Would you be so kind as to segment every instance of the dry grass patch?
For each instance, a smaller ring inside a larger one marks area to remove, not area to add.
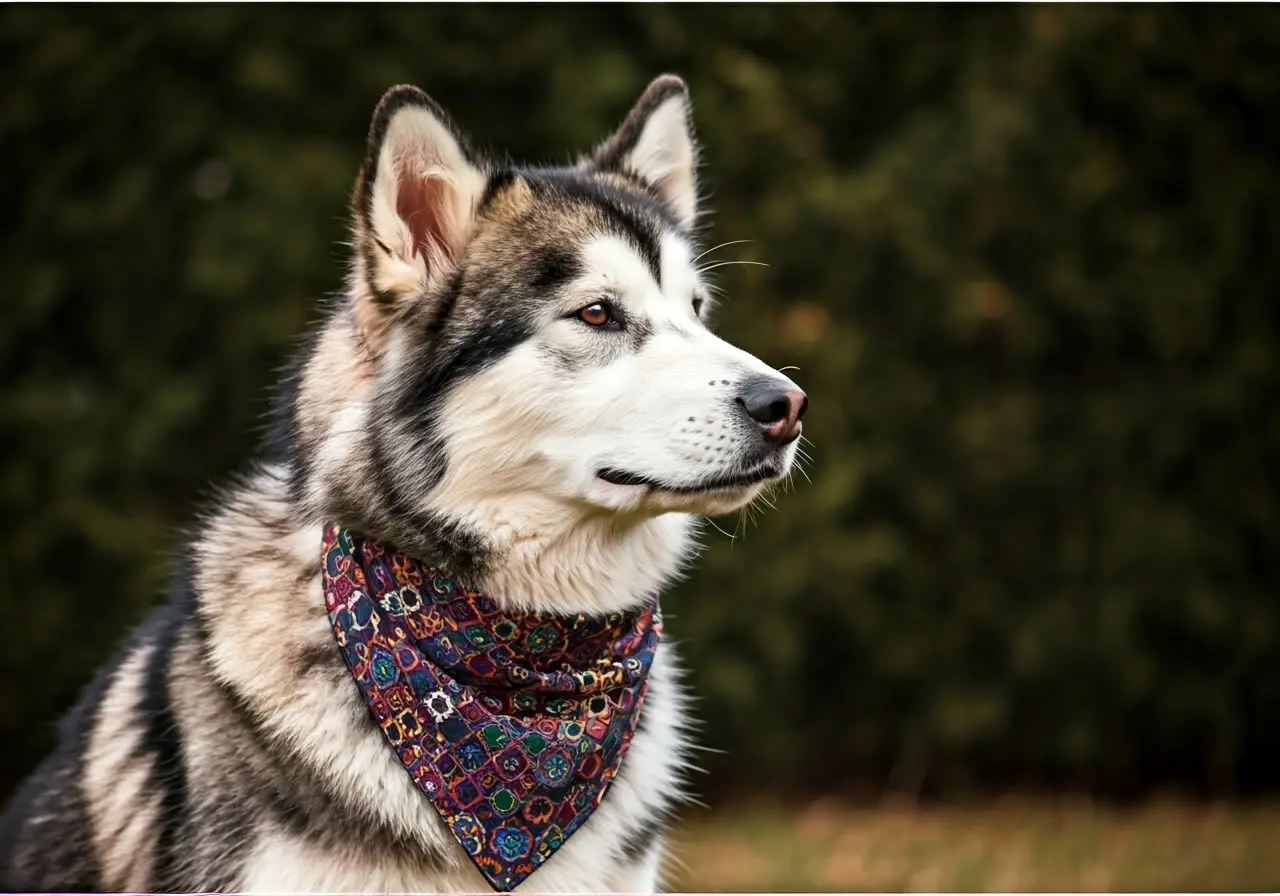
[[[1159,802],[1135,808],[1014,800],[976,808],[852,808],[821,802],[798,812],[756,807],[688,818],[674,836],[668,883],[681,891],[1149,891],[1280,891],[1280,806],[1191,805]]]

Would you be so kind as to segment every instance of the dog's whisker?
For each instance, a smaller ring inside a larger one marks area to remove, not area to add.
[[[736,536],[727,532],[718,525],[714,520],[707,516],[707,522],[720,533],[724,535],[732,541],[736,538]]]
[[[719,249],[733,245],[753,242],[747,238],[725,242],[706,250],[691,260],[695,263],[703,257]]]
[[[768,263],[746,260],[737,260],[733,261],[722,261],[714,263],[698,268],[698,273],[702,274],[720,267],[732,265],[749,265],[769,267]]]

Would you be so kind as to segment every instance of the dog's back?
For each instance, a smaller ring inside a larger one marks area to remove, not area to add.
[[[189,738],[202,733],[186,731],[174,707],[171,680],[176,670],[188,676],[204,676],[189,566],[183,562],[176,571],[169,600],[136,629],[99,672],[60,724],[56,750],[24,783],[0,816],[0,882],[7,891],[76,891],[181,889],[180,856],[192,854],[183,839],[190,834],[185,802],[189,784],[182,756]],[[185,658],[186,668],[178,670],[178,657]]]
[[[6,892],[88,892],[102,889],[92,842],[92,826],[84,793],[80,785],[84,764],[85,738],[81,732],[92,722],[96,709],[96,697],[103,689],[97,681],[79,705],[65,718],[57,751],[44,761],[19,789],[0,816],[0,884]]]
[[[155,646],[168,644],[179,621],[179,607],[166,605],[138,629],[99,672],[61,722],[55,750],[22,785],[0,816],[0,881],[6,891],[99,891],[110,887],[104,872],[113,864],[151,864],[160,816],[139,817],[137,807],[164,788],[164,760],[175,742],[166,688],[169,650]],[[114,763],[101,755],[105,749],[114,753]],[[106,783],[106,789],[93,789],[92,783]]]

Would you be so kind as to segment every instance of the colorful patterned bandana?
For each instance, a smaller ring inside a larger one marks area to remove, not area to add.
[[[327,609],[341,653],[378,726],[415,783],[430,799],[469,856],[496,891],[509,891],[534,871],[578,829],[599,804],[619,768],[634,731],[662,627],[657,597],[642,611],[600,617],[502,613],[488,595],[468,591],[453,577],[331,524],[323,536],[323,587]]]

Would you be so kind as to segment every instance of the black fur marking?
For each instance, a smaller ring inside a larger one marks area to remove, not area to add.
[[[316,675],[322,675],[330,671],[336,670],[339,666],[334,662],[340,658],[340,653],[336,640],[307,646],[298,656],[298,664],[301,670],[301,677],[306,678]]]
[[[486,542],[478,533],[458,522],[435,514],[427,514],[424,519],[424,529],[431,532],[440,550],[441,557],[449,559],[451,570],[462,575],[473,575],[483,570],[489,554],[489,548]]]
[[[194,615],[195,596],[191,562],[182,556],[176,566],[169,603],[156,615],[148,626],[148,639],[153,645],[143,677],[138,711],[144,727],[139,750],[150,754],[152,767],[151,789],[161,796],[152,890],[171,890],[182,887],[177,875],[181,858],[178,848],[188,810],[188,789],[185,764],[182,753],[182,737],[173,708],[170,687],[170,676],[174,651],[184,621]]]
[[[503,302],[503,295],[483,295],[477,304],[486,310],[480,320],[470,327],[466,339],[455,346],[447,369],[435,368],[430,379],[437,387],[430,392],[441,397],[447,392],[447,387],[461,378],[474,375],[497,363],[517,347],[531,338],[535,329],[532,322],[519,313],[519,309],[511,307]]]
[[[453,385],[461,379],[474,375],[496,363],[533,335],[534,327],[528,319],[506,301],[499,284],[492,295],[486,294],[475,297],[469,304],[481,312],[478,319],[470,320],[456,332],[441,333],[441,340],[424,351],[428,356],[416,370],[412,380],[402,392],[393,411],[396,416],[412,419],[425,426],[436,417],[439,406]]]
[[[749,472],[708,478],[691,484],[683,484],[660,481],[651,477],[624,470],[613,468],[605,468],[597,471],[596,475],[601,479],[612,484],[632,486],[646,486],[677,494],[690,494],[718,489],[741,488],[780,476],[775,463],[769,461],[766,454],[766,460],[754,466]]]
[[[638,863],[647,857],[659,844],[663,826],[663,817],[658,813],[650,813],[639,824],[624,831],[620,851],[620,857],[625,862],[633,864]]]
[[[537,253],[537,267],[529,285],[540,297],[551,293],[581,274],[582,268],[580,259],[574,254],[562,248],[556,247]]]
[[[401,485],[392,477],[392,466],[381,439],[376,437],[371,441],[372,471],[377,492],[387,504],[387,510],[397,519],[410,528],[421,529],[420,511],[413,507],[403,495]],[[434,445],[436,449],[433,456],[422,459],[430,463],[426,476],[420,483],[425,493],[437,484],[447,469],[447,458],[443,444],[437,441]]]
[[[364,243],[361,249],[364,265],[364,280],[370,296],[376,305],[388,312],[396,307],[398,300],[396,293],[381,289],[376,285],[376,279],[373,275],[377,268],[378,262],[373,245],[383,245],[376,240],[371,240]]]
[[[649,319],[631,319],[626,329],[626,334],[633,351],[639,351],[647,340],[653,335],[654,329]]]
[[[642,257],[656,282],[660,285],[660,241],[663,230],[680,231],[679,224],[665,207],[647,192],[625,190],[570,169],[528,169],[521,172],[536,195],[567,199],[590,205],[601,210],[617,234],[629,240]]]
[[[391,475],[389,462],[380,440],[373,441],[373,470],[376,488],[385,505],[389,518],[361,521],[360,525],[370,525],[370,534],[378,534],[400,549],[408,551],[422,551],[421,559],[446,566],[458,575],[474,575],[483,570],[488,556],[488,545],[479,534],[458,522],[412,505],[403,493],[403,488]],[[420,453],[425,462],[437,465],[431,472],[437,483],[446,469],[447,459],[443,442],[430,437],[430,424],[419,441],[425,446]],[[430,489],[423,488],[422,497]]]
[[[611,222],[620,234],[628,239],[641,255],[655,282],[661,287],[661,254],[658,232],[649,223],[625,207],[612,205],[602,205]]]
[[[433,434],[415,440],[415,455],[422,460],[422,467],[419,474],[424,490],[429,491],[439,485],[447,471],[448,459],[444,440]]]
[[[519,177],[513,169],[503,169],[491,175],[487,183],[477,208],[478,212],[483,212],[488,205],[505,189],[513,183]]]
[[[393,514],[399,518],[412,521],[420,514],[403,493],[404,489],[401,483],[392,476],[393,464],[382,439],[375,437],[371,442],[373,473],[378,493],[385,497]],[[448,461],[444,442],[428,431],[415,440],[417,450],[414,451],[415,475],[412,487],[421,491],[421,498],[438,485],[447,470]]]
[[[427,334],[437,334],[442,330],[455,309],[466,275],[466,267],[464,259],[451,273],[442,293],[438,296],[433,304],[433,311],[425,327]]]

